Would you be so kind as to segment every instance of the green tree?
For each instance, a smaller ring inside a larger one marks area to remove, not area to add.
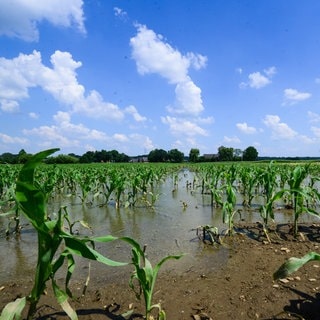
[[[192,148],[189,153],[189,161],[192,162],[196,162],[198,161],[200,152],[199,149],[195,148]]]
[[[7,152],[2,154],[1,154],[0,158],[0,162],[2,163],[6,163],[11,164],[17,163],[17,156],[11,153]]]
[[[23,164],[27,162],[31,157],[32,156],[31,154],[27,154],[27,152],[23,149],[21,149],[18,154],[17,157],[17,159],[18,163],[22,163]]]
[[[149,162],[163,162],[167,161],[168,157],[168,152],[162,149],[155,149],[149,152],[148,158]]]
[[[94,162],[95,158],[95,153],[92,151],[88,151],[80,157],[79,162],[82,163],[90,163]]]
[[[232,147],[228,148],[229,147],[220,146],[218,149],[218,157],[219,161],[233,161],[234,159],[234,149]]]
[[[177,149],[170,149],[172,150],[168,151],[168,159],[170,162],[174,162],[177,163],[182,162],[184,158],[184,154]]]
[[[243,153],[243,160],[248,161],[253,161],[257,160],[258,156],[258,152],[255,147],[251,146],[250,146],[246,148]]]

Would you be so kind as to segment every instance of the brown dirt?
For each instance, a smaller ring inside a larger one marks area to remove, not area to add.
[[[319,291],[320,285],[319,262],[311,262],[290,277],[287,283],[272,280],[272,274],[286,259],[292,256],[300,257],[310,251],[319,251],[320,231],[320,225],[300,225],[300,235],[298,239],[289,236],[289,225],[274,226],[270,231],[271,243],[267,242],[258,226],[243,226],[238,230],[245,231],[246,236],[237,234],[232,238],[224,238],[224,245],[229,247],[229,258],[223,266],[204,273],[202,269],[190,267],[179,274],[171,270],[160,270],[154,294],[154,302],[160,302],[166,312],[168,320],[176,320],[193,319],[197,320],[250,319],[320,319],[320,306]],[[127,279],[114,279],[105,286],[102,282],[93,286],[91,282],[84,297],[80,295],[79,285],[73,283],[72,288],[75,294],[79,293],[80,297],[71,302],[72,306],[76,309],[80,319],[143,319],[144,304],[136,299],[134,294],[128,286]],[[30,291],[32,283],[28,282],[5,283],[0,289],[0,308],[17,297],[25,295]],[[67,319],[55,301],[50,290],[40,301],[37,319]],[[133,312],[130,318],[125,318],[120,315],[131,308]]]

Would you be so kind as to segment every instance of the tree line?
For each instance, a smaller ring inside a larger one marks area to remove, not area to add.
[[[161,149],[155,149],[149,152],[149,154],[133,157],[131,157],[123,153],[120,153],[116,150],[87,151],[87,152],[80,156],[73,153],[65,154],[60,154],[56,156],[49,157],[46,159],[46,163],[53,164],[91,163],[108,162],[143,162],[147,161],[152,162],[165,162],[180,163],[185,161],[196,162],[223,161],[254,161],[258,159],[258,152],[255,148],[251,146],[243,150],[220,146],[218,150],[217,154],[207,154],[200,156],[200,150],[196,148],[192,148],[189,153],[189,156],[185,156],[184,153],[175,148],[168,151]],[[18,154],[14,154],[7,152],[0,155],[0,163],[15,164],[23,164],[33,155],[28,153],[23,149],[21,149]]]

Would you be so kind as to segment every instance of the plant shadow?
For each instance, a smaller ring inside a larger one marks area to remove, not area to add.
[[[320,242],[320,225],[314,223],[310,224],[306,223],[307,224],[298,224],[298,233],[297,237],[294,236],[293,231],[293,223],[280,223],[273,226],[268,226],[268,234],[270,238],[273,243],[279,243],[279,241],[296,241],[300,239],[303,240],[307,239],[312,242]],[[260,242],[266,241],[267,239],[265,234],[263,230],[263,226],[261,222],[257,222],[251,225],[244,225],[238,224],[235,229],[238,232],[247,236],[251,239]]]
[[[283,286],[301,297],[297,299],[293,299],[289,301],[289,305],[284,306],[283,311],[276,315],[270,318],[264,319],[265,320],[301,319],[304,320],[319,320],[320,318],[319,314],[320,306],[320,293],[316,293],[315,296],[312,296],[294,288]]]
[[[112,303],[105,308],[79,309],[77,309],[76,312],[80,320],[84,316],[99,316],[99,320],[103,318],[113,320],[129,320],[144,319],[143,315],[139,313],[131,313],[126,316],[122,314],[117,314],[120,309],[120,305],[116,303]],[[66,313],[62,311],[59,311],[41,316],[36,318],[36,320],[52,320],[65,319],[63,318],[69,319]]]

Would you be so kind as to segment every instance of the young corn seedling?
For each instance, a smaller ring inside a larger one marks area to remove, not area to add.
[[[310,164],[303,166],[296,166],[289,176],[288,185],[289,183],[289,189],[286,191],[290,194],[292,202],[292,206],[294,211],[294,218],[293,233],[296,237],[298,233],[298,221],[301,214],[305,212],[313,215],[318,216],[317,211],[307,206],[307,200],[315,196],[319,199],[319,194],[316,189],[308,187],[304,185],[305,180],[310,176]]]
[[[91,247],[91,244],[95,242],[109,242],[118,239],[112,236],[98,237],[78,237],[66,232],[63,226],[64,215],[61,209],[56,220],[50,220],[47,215],[46,200],[47,198],[42,189],[37,188],[34,179],[35,168],[49,155],[59,149],[53,149],[38,153],[31,158],[23,167],[20,172],[18,180],[16,184],[16,200],[21,211],[26,217],[38,233],[38,259],[35,274],[34,284],[31,293],[26,297],[20,298],[6,306],[0,317],[1,320],[14,319],[21,319],[21,315],[27,303],[29,304],[27,315],[27,320],[33,319],[37,309],[37,305],[46,288],[47,282],[51,280],[53,291],[58,302],[62,308],[72,320],[77,320],[77,315],[68,302],[68,298],[71,294],[68,285],[75,267],[75,261],[73,256],[76,255],[92,260],[98,261],[110,266],[120,266],[127,265],[128,263],[113,261],[102,255]],[[67,260],[67,272],[64,290],[59,287],[55,279],[56,272],[63,266],[65,259]],[[131,239],[122,239],[130,243]]]
[[[265,169],[258,178],[258,181],[261,185],[263,189],[263,195],[265,198],[265,202],[260,208],[260,214],[263,221],[263,230],[269,242],[271,242],[268,233],[269,225],[269,220],[274,218],[273,206],[275,201],[280,199],[283,195],[284,191],[282,190],[276,193],[277,185],[277,173],[275,169],[272,160],[266,169]]]
[[[164,258],[153,268],[150,262],[147,258],[145,252],[146,246],[142,250],[140,246],[133,246],[132,251],[132,263],[135,268],[135,270],[131,277],[129,284],[136,294],[136,298],[140,299],[143,294],[145,305],[145,314],[147,320],[153,320],[155,319],[152,315],[152,311],[155,309],[158,309],[158,315],[156,319],[163,320],[167,319],[164,311],[161,307],[161,303],[152,304],[153,293],[156,281],[160,267],[167,261],[171,259],[180,259],[183,255],[168,256]],[[137,279],[139,286],[139,290],[137,291],[133,281]]]
[[[224,223],[228,224],[228,228],[226,234],[231,235],[233,235],[234,229],[234,217],[236,213],[240,213],[238,212],[240,211],[235,209],[236,203],[236,194],[234,186],[229,183],[225,186],[226,192],[226,199],[223,204],[223,223]]]

